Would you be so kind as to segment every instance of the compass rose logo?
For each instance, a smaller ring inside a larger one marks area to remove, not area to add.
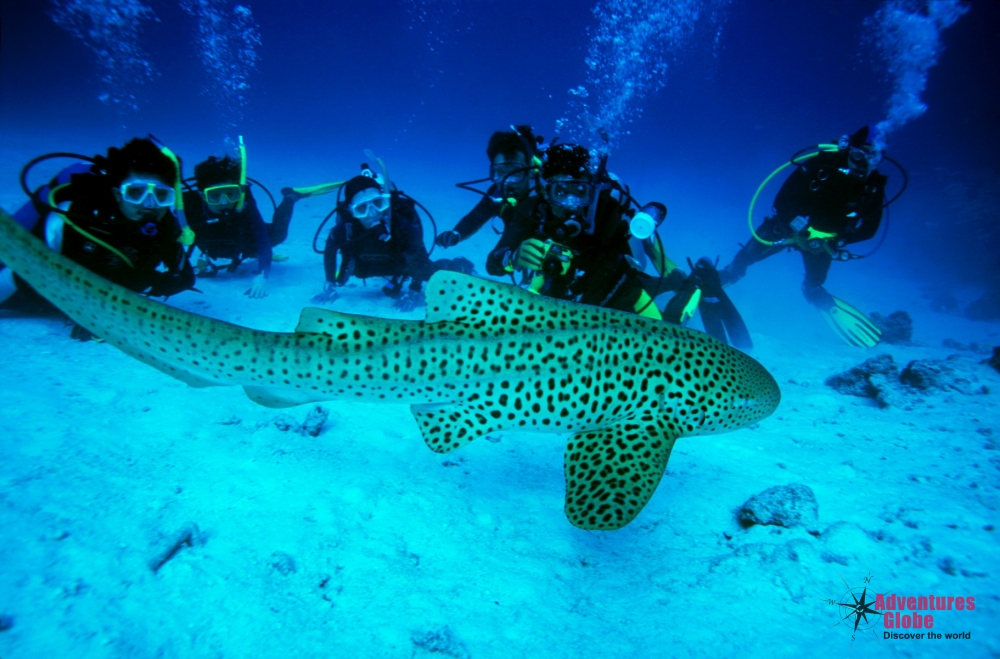
[[[851,587],[845,579],[840,575],[848,590],[837,600],[823,600],[830,604],[836,606],[838,621],[834,626],[847,625],[851,630],[851,636],[852,646],[859,630],[866,631],[876,626],[883,614],[874,608],[876,593],[868,586],[873,578],[870,574],[864,578],[862,586]],[[877,633],[873,631],[875,638],[879,641]]]

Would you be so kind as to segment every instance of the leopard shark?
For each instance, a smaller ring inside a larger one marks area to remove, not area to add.
[[[409,405],[429,449],[448,454],[480,437],[503,430],[569,434],[564,456],[565,514],[572,524],[586,530],[616,530],[630,523],[646,505],[663,477],[674,443],[682,437],[733,431],[761,421],[778,407],[781,392],[773,376],[753,358],[703,333],[632,314],[539,296],[516,286],[440,270],[426,283],[426,320],[387,319],[305,307],[294,332],[260,331],[175,308],[114,284],[53,251],[0,210],[0,260],[68,316],[126,354],[192,386],[242,386],[251,399],[266,406],[282,407],[336,399]]]

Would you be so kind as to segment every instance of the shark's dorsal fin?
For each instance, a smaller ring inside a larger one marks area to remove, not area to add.
[[[617,530],[630,523],[650,500],[665,471],[672,447],[682,431],[677,426],[660,416],[651,416],[643,418],[622,420],[603,429],[577,433],[568,441],[564,461],[566,485],[565,514],[575,526],[588,530]]]
[[[446,322],[467,325],[486,334],[517,333],[532,329],[545,330],[578,329],[607,325],[636,325],[647,321],[639,316],[593,306],[571,305],[535,294],[511,285],[454,272],[441,270],[435,273],[425,285],[426,324]]]
[[[431,324],[446,322],[475,325],[485,322],[490,323],[499,318],[513,306],[519,308],[538,300],[538,296],[532,295],[533,300],[521,299],[522,290],[506,285],[498,285],[491,281],[448,271],[437,271],[428,282],[425,289],[426,311],[426,323]]]
[[[331,310],[307,307],[302,310],[298,324],[295,329],[296,333],[311,333],[332,335],[337,331],[337,323],[353,323],[359,317]]]

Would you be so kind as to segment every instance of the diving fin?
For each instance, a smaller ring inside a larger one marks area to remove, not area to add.
[[[749,350],[753,348],[753,343],[746,325],[735,305],[724,291],[719,274],[714,263],[703,257],[693,264],[689,262],[693,277],[697,280],[702,292],[699,309],[705,330],[708,334],[741,350]]]
[[[323,195],[335,192],[344,185],[347,181],[340,181],[336,182],[304,187],[281,188],[281,194],[284,196],[290,196],[296,200],[304,198]]]
[[[844,341],[853,346],[867,348],[873,347],[879,343],[881,335],[880,329],[860,311],[836,297],[832,297],[832,305],[826,309],[820,309],[821,314],[830,326]]]

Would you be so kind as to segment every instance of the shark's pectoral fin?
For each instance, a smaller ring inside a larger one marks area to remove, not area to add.
[[[438,453],[448,453],[469,443],[477,438],[499,429],[500,425],[498,421],[479,412],[457,404],[420,404],[411,406],[411,410],[420,427],[423,438],[430,449]]]
[[[566,516],[573,525],[586,530],[615,530],[624,527],[636,517],[653,495],[664,473],[673,446],[680,433],[671,423],[659,418],[647,417],[624,421],[600,430],[577,433],[569,441],[565,455],[566,498],[565,505]]]
[[[310,403],[328,401],[331,397],[322,395],[313,395],[308,392],[289,389],[257,386],[243,386],[244,390],[250,400],[263,406],[274,408],[285,408]]]

